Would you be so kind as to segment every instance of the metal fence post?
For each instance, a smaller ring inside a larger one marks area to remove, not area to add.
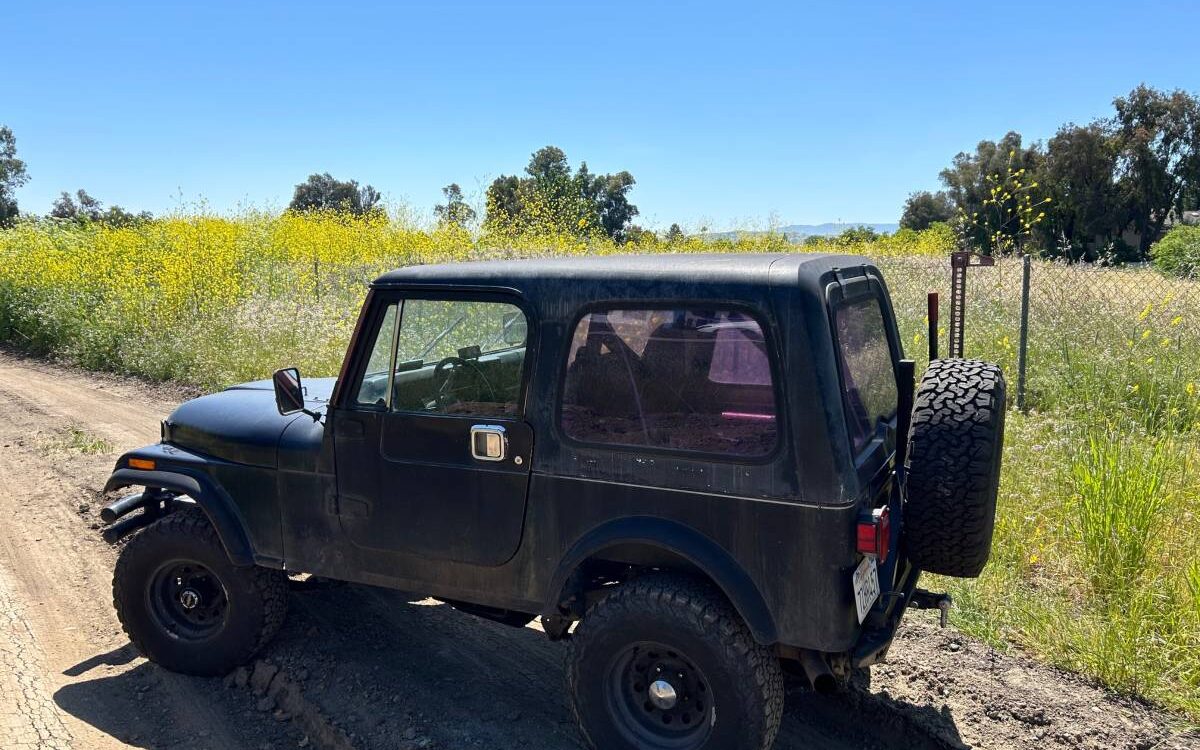
[[[1031,262],[1031,256],[1023,255],[1022,272],[1020,330],[1018,356],[1018,376],[1016,404],[1018,410],[1024,412],[1025,408],[1026,382],[1026,372],[1029,322]]]

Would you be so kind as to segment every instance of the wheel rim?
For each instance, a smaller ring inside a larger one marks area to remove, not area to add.
[[[161,565],[151,579],[147,591],[148,611],[157,626],[172,637],[180,640],[194,642],[206,640],[216,634],[224,627],[228,610],[228,598],[226,590],[218,577],[204,565],[191,560],[174,560]]]
[[[709,682],[691,660],[678,649],[653,642],[640,642],[625,648],[610,662],[605,681],[605,698],[617,731],[625,741],[635,746],[676,750],[682,748],[699,748],[711,734],[715,714]]]

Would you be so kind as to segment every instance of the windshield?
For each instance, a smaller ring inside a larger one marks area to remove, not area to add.
[[[462,355],[465,347],[472,350],[472,356],[508,349],[525,342],[525,319],[514,307],[489,302],[413,299],[404,303],[397,356],[397,365],[408,364],[419,361],[429,362]]]

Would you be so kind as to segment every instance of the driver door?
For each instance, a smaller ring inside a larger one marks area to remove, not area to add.
[[[344,406],[335,410],[334,427],[340,525],[351,542],[365,551],[392,557],[396,553],[489,566],[504,564],[520,545],[533,443],[533,432],[521,415],[529,367],[527,334],[530,329],[525,313],[511,297],[474,296],[413,297],[385,302],[375,315],[370,350]]]

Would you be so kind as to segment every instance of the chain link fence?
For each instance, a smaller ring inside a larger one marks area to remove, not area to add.
[[[1107,267],[1088,264],[1071,264],[1014,257],[995,259],[995,265],[969,268],[966,275],[963,355],[1000,363],[1010,383],[1010,396],[1027,408],[1042,409],[1108,396],[1145,401],[1149,407],[1165,400],[1196,400],[1200,381],[1200,279],[1170,278],[1148,266]],[[940,294],[939,344],[941,356],[947,356],[951,308],[951,259],[904,258],[879,260],[895,306],[906,355],[918,361],[918,372],[927,362],[928,341],[927,294],[932,291]]]

